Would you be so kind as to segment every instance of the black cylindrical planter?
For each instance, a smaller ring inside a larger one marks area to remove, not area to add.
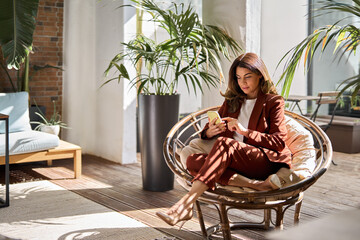
[[[178,122],[179,110],[179,95],[139,95],[139,129],[142,171],[143,189],[151,191],[167,191],[173,189],[174,183],[174,175],[167,165],[163,155],[163,142],[171,128]]]

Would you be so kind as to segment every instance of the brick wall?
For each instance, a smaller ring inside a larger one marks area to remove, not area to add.
[[[38,103],[36,104],[46,106],[46,114],[49,118],[53,112],[53,105],[52,101],[56,101],[57,109],[61,114],[62,98],[62,85],[63,71],[59,69],[47,68],[37,71],[33,71],[33,66],[42,66],[49,65],[62,68],[63,64],[63,12],[64,0],[40,0],[37,19],[37,25],[33,37],[33,52],[30,56],[30,71],[29,73],[32,78],[29,82],[30,100],[31,104]],[[4,71],[1,68],[0,73],[0,92],[11,92],[13,91],[11,86],[5,75]],[[11,71],[12,78],[15,79],[16,74],[15,71]]]

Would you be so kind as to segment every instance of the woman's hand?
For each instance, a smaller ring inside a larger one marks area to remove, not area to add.
[[[248,129],[247,129],[240,124],[237,119],[229,117],[224,117],[226,118],[221,118],[225,121],[227,121],[227,128],[231,131],[235,131],[240,134],[246,136],[244,137],[248,137]]]
[[[206,136],[209,138],[213,138],[212,137],[226,131],[226,123],[224,121],[220,121],[222,122],[218,124],[215,123],[217,119],[218,118],[214,118],[213,120],[209,122],[209,127],[206,132]]]

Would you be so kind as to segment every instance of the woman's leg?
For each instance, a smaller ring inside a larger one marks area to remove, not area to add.
[[[215,159],[218,163],[221,162],[220,158],[226,155],[228,159],[235,157],[229,164],[229,167],[225,169],[216,182],[217,182],[223,185],[228,185],[252,188],[258,190],[271,190],[280,186],[280,181],[276,176],[272,176],[263,181],[268,176],[276,171],[273,166],[276,163],[271,163],[263,152],[259,149],[253,146],[238,142],[229,138],[219,138],[214,145],[213,149],[209,155],[221,155]],[[203,167],[208,156],[207,154],[193,154],[188,157],[187,162],[187,168],[192,176],[197,176],[201,168]],[[204,175],[216,175],[212,173],[207,173]],[[214,167],[213,163],[207,165]],[[206,170],[210,169],[206,166]],[[226,165],[223,161],[223,166]],[[257,180],[262,178],[263,180]],[[239,172],[243,175],[238,174]],[[250,178],[257,178],[255,179]]]
[[[226,185],[251,188],[257,190],[269,190],[280,187],[279,186],[280,179],[275,185],[270,181],[270,178],[266,180],[261,180],[251,179],[244,176],[229,168],[225,170],[223,175],[217,182],[222,185]],[[187,163],[187,168],[192,176],[196,176],[203,165],[205,161],[207,154],[194,154],[188,158]],[[230,179],[225,176],[231,176]]]
[[[203,193],[208,189],[208,186],[202,182],[198,181],[194,181],[196,182],[193,182],[192,186],[188,193],[181,198],[178,202],[167,211],[167,214],[180,214],[180,215],[185,212],[186,213],[187,211],[192,209],[193,205],[193,204],[198,198]]]
[[[191,160],[195,160],[195,163],[187,163],[190,172],[196,173],[193,180],[198,180],[206,184],[210,188],[214,189],[216,181],[224,185],[228,185],[229,181],[234,174],[238,173],[248,178],[252,179],[265,180],[270,175],[274,173],[273,163],[269,161],[265,153],[260,149],[242,142],[239,142],[233,139],[224,137],[219,137],[210,152],[206,157],[204,161],[200,159],[205,157],[198,154],[198,158],[194,158]],[[199,163],[195,164],[197,161],[203,164],[199,170]],[[252,183],[252,180],[247,182]]]
[[[252,175],[264,177],[271,169],[269,161],[263,152],[257,148],[237,141],[230,138],[220,137],[219,136],[210,152],[207,156],[199,154],[198,155],[194,154],[201,164],[201,168],[197,172],[194,178],[192,187],[189,192],[167,211],[166,214],[160,213],[156,214],[169,224],[173,225],[180,221],[189,219],[192,212],[193,203],[197,200],[199,196],[209,188],[215,188],[215,182],[224,182],[228,184],[230,178],[234,175],[234,171],[228,169],[235,169],[241,172],[249,172],[250,178]],[[194,164],[194,168],[189,171],[198,170],[196,169],[200,165]]]
[[[207,185],[199,181],[194,181],[196,182],[193,182],[192,186],[189,192],[185,195],[174,205],[164,213],[162,212],[156,212],[156,215],[170,225],[174,225],[182,221],[183,223],[186,221],[191,219],[193,215],[193,210],[192,212],[194,202],[195,202],[202,193],[208,189]],[[181,229],[182,225],[180,225]]]
[[[209,154],[199,153],[198,154],[194,154],[190,155],[187,159],[186,165],[187,169],[192,176],[196,176],[204,164],[208,155]],[[223,174],[223,176],[232,176],[237,173],[233,169],[227,168]],[[227,185],[228,181],[226,177],[220,177],[219,181],[217,182],[223,185]],[[223,180],[223,178],[225,179],[227,180]]]

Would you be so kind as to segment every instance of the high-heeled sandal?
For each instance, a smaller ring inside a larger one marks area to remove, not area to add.
[[[269,181],[270,184],[273,190],[275,190],[281,188],[282,186],[280,178],[275,174],[273,174],[268,177]]]
[[[193,211],[194,210],[190,209],[185,216],[184,216],[180,218],[179,214],[174,215],[176,216],[171,216],[165,213],[160,211],[155,213],[157,214],[156,215],[163,220],[163,221],[172,226],[176,225],[178,222],[182,222],[181,223],[179,227],[179,231],[180,230],[186,221],[190,220],[193,216]]]

